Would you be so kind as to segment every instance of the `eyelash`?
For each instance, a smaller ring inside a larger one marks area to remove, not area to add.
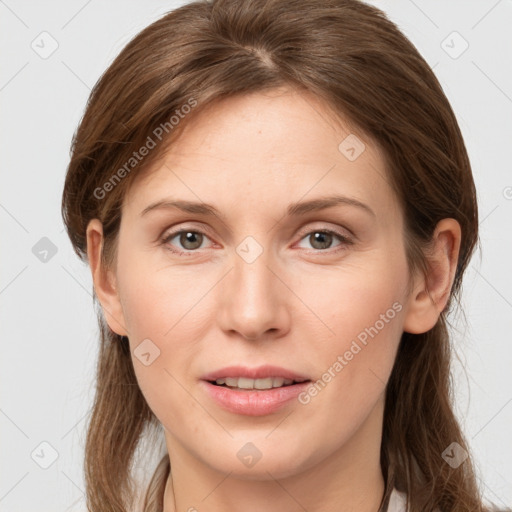
[[[195,253],[199,251],[199,249],[183,251],[171,248],[169,241],[178,235],[189,232],[199,234],[208,237],[207,233],[196,229],[182,229],[167,233],[162,237],[160,243],[173,253],[181,257],[186,257],[187,254],[193,255]],[[354,243],[351,239],[337,231],[329,229],[314,229],[307,232],[298,240],[301,241],[308,236],[314,233],[330,234],[338,237],[341,243],[339,247],[335,250],[323,249],[311,249],[315,252],[324,252],[332,254],[338,253],[340,251],[345,249],[344,245],[351,245]]]

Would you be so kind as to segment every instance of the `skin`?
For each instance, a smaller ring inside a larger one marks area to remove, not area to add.
[[[385,490],[379,459],[385,392],[402,332],[422,333],[433,327],[446,304],[453,281],[460,242],[460,227],[454,219],[443,219],[436,228],[428,276],[409,276],[405,255],[402,211],[388,181],[382,153],[373,141],[344,122],[336,123],[326,106],[312,95],[283,89],[222,100],[192,119],[162,161],[133,184],[123,204],[116,268],[103,269],[100,262],[102,226],[95,218],[87,228],[88,254],[96,292],[111,330],[129,337],[136,377],[148,404],[163,425],[172,471],[165,490],[164,511],[227,511],[377,511]],[[396,303],[402,308],[307,405],[294,400],[276,413],[258,417],[238,415],[221,409],[202,391],[199,378],[206,373],[235,363],[253,367],[270,363],[297,371],[317,382],[358,336]],[[286,217],[287,205],[335,193],[356,199],[370,207],[375,216],[358,207],[344,204],[298,217]],[[213,204],[226,218],[166,209],[139,215],[149,204],[168,197]],[[367,146],[355,161],[348,160],[337,147],[352,132]],[[249,265],[235,250],[250,235],[263,247],[263,253]],[[147,367],[132,352],[147,337],[159,348],[161,354]],[[249,469],[238,459],[237,452],[249,441],[261,451],[262,458]],[[204,232],[187,246],[179,236],[158,244],[171,229]],[[313,237],[317,230],[337,229],[354,243],[345,243],[335,235],[322,245]],[[182,257],[169,251],[169,247],[189,253]]]

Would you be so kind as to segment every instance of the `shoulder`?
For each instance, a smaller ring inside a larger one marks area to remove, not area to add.
[[[391,492],[387,510],[385,512],[409,512],[409,509],[407,501],[407,496],[405,492],[400,491],[395,488]],[[438,508],[434,512],[440,512]]]
[[[394,487],[390,495],[387,511],[385,512],[407,512],[407,498],[405,493],[398,490]]]
[[[387,512],[409,512],[407,501],[407,497],[406,493],[399,491],[394,487],[391,493],[386,511]],[[487,512],[512,512],[512,508],[502,509],[494,505],[483,509]],[[439,512],[439,509],[436,510]]]

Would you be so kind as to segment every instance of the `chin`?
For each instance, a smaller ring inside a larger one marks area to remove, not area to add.
[[[213,460],[203,460],[214,470],[224,474],[230,473],[230,477],[243,480],[264,481],[287,478],[300,473],[319,462],[319,450],[312,450],[310,445],[308,453],[297,448],[300,444],[294,443],[289,447],[281,443],[275,446],[268,440],[259,442],[256,439],[254,443],[250,442],[235,443],[237,447],[233,450],[229,450],[218,457],[213,452]]]

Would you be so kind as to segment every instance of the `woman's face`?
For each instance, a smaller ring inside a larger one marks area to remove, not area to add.
[[[126,328],[138,382],[151,409],[163,425],[171,459],[186,460],[245,478],[276,478],[297,474],[337,454],[349,458],[379,451],[385,390],[407,315],[408,272],[404,247],[402,214],[388,180],[382,155],[369,138],[336,124],[316,97],[284,91],[230,98],[210,107],[192,121],[159,164],[135,182],[123,205],[115,276],[123,323]],[[282,378],[307,379],[305,383],[273,389],[236,389],[207,382],[216,378],[233,378],[227,385],[265,387],[289,383]],[[164,206],[148,209],[153,203],[178,201],[187,208]],[[328,199],[330,207],[320,208]]]

